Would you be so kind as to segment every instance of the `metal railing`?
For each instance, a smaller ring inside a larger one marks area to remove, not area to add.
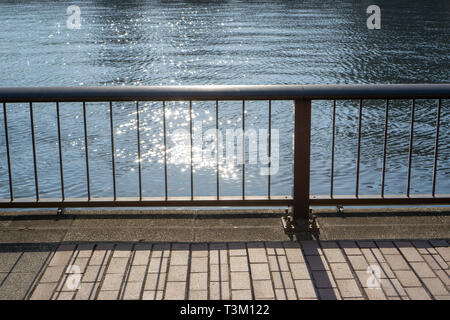
[[[3,105],[5,136],[6,143],[5,147],[8,167],[10,198],[0,202],[0,208],[59,207],[139,207],[191,206],[293,206],[294,219],[303,219],[308,217],[310,205],[345,205],[450,204],[450,195],[436,195],[436,176],[438,160],[440,123],[442,100],[450,98],[450,84],[412,84],[410,85],[284,85],[262,86],[194,86],[162,87],[70,87],[0,88],[0,101]],[[216,123],[216,130],[219,129],[218,113],[219,101],[227,100],[242,101],[243,128],[245,131],[245,100],[269,100],[269,160],[271,156],[271,104],[273,100],[292,100],[294,104],[294,143],[293,196],[277,196],[271,195],[270,173],[268,179],[267,195],[259,196],[246,196],[245,191],[245,161],[243,162],[242,195],[231,197],[221,196],[219,190],[219,162],[217,157],[216,177],[217,195],[202,197],[194,195],[193,183],[192,144],[192,101],[215,101]],[[140,140],[140,116],[139,101],[162,101],[163,109],[164,164],[164,197],[143,197],[142,188],[142,167],[138,160],[139,196],[135,198],[118,197],[116,187],[116,169],[115,165],[113,103],[119,101],[136,101],[138,159],[141,159]],[[190,182],[190,197],[169,197],[167,176],[166,101],[189,101],[189,115],[191,139]],[[84,140],[88,198],[67,199],[65,193],[61,141],[61,127],[59,106],[60,102],[81,102],[83,106]],[[113,198],[91,198],[88,140],[87,135],[86,102],[109,102],[110,116],[113,193]],[[382,99],[386,101],[385,107],[384,136],[381,194],[376,196],[360,196],[359,191],[361,139],[361,128],[363,100]],[[37,102],[55,102],[57,113],[57,120],[61,198],[56,199],[40,198],[33,113],[33,105]],[[411,112],[407,183],[407,194],[402,196],[385,194],[386,150],[388,131],[388,121],[390,101],[396,99],[412,99]],[[35,195],[35,199],[19,199],[14,196],[8,130],[7,105],[13,103],[29,103],[32,142]],[[359,107],[355,195],[350,196],[339,196],[334,194],[335,137],[336,133],[336,101],[358,99]],[[416,99],[437,99],[436,112],[436,126],[433,167],[432,190],[431,195],[414,195],[410,193],[412,149],[413,145],[414,117]],[[310,196],[310,151],[311,129],[311,100],[333,100],[331,170],[330,194],[325,196]]]

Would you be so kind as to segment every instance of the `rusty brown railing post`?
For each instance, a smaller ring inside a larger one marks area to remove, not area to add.
[[[309,215],[310,193],[310,147],[311,125],[311,100],[295,100],[294,103],[294,182],[294,195],[293,214],[294,224],[298,226],[304,225],[308,221]]]

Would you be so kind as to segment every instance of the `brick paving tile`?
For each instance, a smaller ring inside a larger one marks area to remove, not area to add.
[[[269,280],[257,280],[253,281],[253,288],[255,299],[268,299],[275,298],[275,294],[272,286],[272,282]]]
[[[286,256],[278,255],[274,256],[268,256],[269,260],[269,264],[271,272],[272,271],[289,271],[289,268]]]
[[[214,243],[209,245],[209,258],[210,264],[227,264],[228,259],[227,257],[228,253],[227,250],[227,245],[224,243]]]
[[[441,269],[445,270],[449,269],[449,267],[447,263],[443,260],[441,256],[436,254],[430,255],[427,254],[422,256],[428,264],[433,270],[437,270]]]
[[[163,290],[164,288],[165,282],[167,275],[166,273],[159,273],[161,274],[153,273],[148,273],[145,282],[144,290],[147,291],[152,291]]]
[[[166,287],[164,294],[164,299],[167,300],[181,300],[185,299],[186,282],[167,282]]]
[[[284,243],[285,251],[286,256],[289,263],[301,263],[305,261],[304,256],[299,243]]]
[[[369,264],[374,263],[381,263],[385,262],[385,260],[379,249],[375,248],[363,248],[361,250],[364,256]]]
[[[208,255],[208,248],[207,244],[203,243],[195,243],[197,244],[192,244],[191,249],[192,254],[191,252],[192,257],[207,257]]]
[[[113,257],[110,261],[110,262],[106,271],[108,273],[116,273],[121,274],[125,273],[127,266],[128,262],[128,258],[119,257],[117,258]]]
[[[192,290],[194,291],[189,291],[189,299],[192,300],[208,300],[208,292],[205,290]]]
[[[409,242],[395,242],[395,243],[404,257],[405,257],[407,261],[412,262],[419,262],[424,261],[421,255],[413,245]]]
[[[322,256],[306,256],[306,259],[308,263],[310,268],[315,271],[318,270],[329,270],[329,267],[324,257]]]
[[[97,246],[93,252],[89,262],[89,265],[101,265],[105,264],[108,260],[111,254],[111,250],[113,249],[113,245],[97,245]]]
[[[170,265],[168,275],[168,281],[186,281],[187,277],[187,274],[188,266]]]
[[[187,265],[189,261],[189,251],[187,250],[172,250],[170,260],[170,265]]]
[[[96,265],[92,266],[88,265],[85,271],[81,280],[83,282],[96,282],[101,280],[106,269],[106,266]]]
[[[435,248],[438,253],[443,259],[444,261],[449,262],[450,262],[450,247],[437,247]]]
[[[96,245],[89,243],[85,243],[83,244],[79,244],[76,249],[77,253],[77,257],[82,258],[90,258],[94,249],[94,246]]]
[[[438,252],[431,246],[431,245],[428,241],[424,240],[415,240],[411,242],[419,252],[421,254],[434,254]]]
[[[142,297],[143,300],[162,300],[164,292],[160,290],[158,291],[144,291]]]
[[[450,286],[450,276],[449,272],[447,272],[443,270],[435,270],[435,272],[442,282],[449,288]]]
[[[191,268],[191,272],[207,272],[208,270],[208,258],[206,257],[192,257],[190,266]]]
[[[231,298],[230,293],[230,286],[229,282],[211,282],[210,281],[209,286],[210,299],[215,300],[228,300]]]
[[[261,263],[268,262],[267,257],[266,251],[265,247],[263,243],[251,243],[247,244],[248,255],[250,263]]]
[[[228,243],[229,251],[229,255],[232,256],[246,256],[247,254],[246,246],[245,243],[238,243],[230,242],[232,243]]]
[[[422,280],[425,285],[428,289],[430,293],[434,296],[448,295],[450,293],[449,292],[439,278],[424,278]]]
[[[106,274],[101,287],[101,291],[116,291],[120,290],[124,275],[122,274],[117,274],[113,273],[111,274]]]
[[[232,290],[239,289],[250,289],[250,277],[248,272],[231,272],[231,288]]]
[[[251,263],[250,266],[252,278],[254,280],[270,280],[271,278],[270,272],[269,269],[269,265],[265,263]]]
[[[208,274],[206,273],[191,273],[190,275],[189,290],[207,290],[208,284]]]
[[[353,279],[345,279],[341,280],[336,280],[337,285],[343,298],[355,298],[363,296],[355,280]]]
[[[81,283],[81,286],[77,292],[74,299],[77,300],[90,300],[94,299],[98,290],[100,286],[100,282],[92,282],[90,283]]]
[[[132,265],[138,266],[142,266],[141,265],[145,266],[149,263],[150,255],[151,254],[150,250],[139,250],[135,252],[134,257],[132,263]]]
[[[391,269],[395,271],[398,270],[408,270],[410,269],[407,262],[406,261],[401,255],[386,255],[385,258]]]
[[[285,255],[284,247],[282,243],[280,242],[266,242],[265,245],[267,253],[267,255]]]
[[[275,295],[277,300],[297,300],[295,289],[275,289]]]
[[[314,283],[310,280],[295,280],[294,282],[295,284],[297,295],[299,299],[311,298],[315,298],[317,297],[313,284]]]
[[[99,300],[115,300],[118,298],[119,292],[117,291],[100,291],[96,299]]]
[[[72,300],[74,296],[75,292],[71,291],[67,291],[65,292],[59,292],[57,296],[54,298],[57,300]]]
[[[353,269],[356,270],[367,270],[368,266],[369,266],[364,256],[360,255],[349,255],[348,258]]]
[[[247,258],[246,256],[231,256],[230,259],[230,270],[231,272],[238,271],[247,271],[249,270]]]
[[[140,295],[142,287],[142,282],[128,282],[126,285],[123,295],[123,299],[126,300],[136,300],[140,299]]]
[[[168,263],[169,259],[167,258],[156,257],[154,258],[152,257],[150,261],[148,269],[148,273],[155,273],[162,272],[166,272],[168,267]]]
[[[357,245],[355,241],[354,241],[342,240],[344,241],[339,241],[340,248],[341,247],[344,251],[344,252],[347,256],[354,255],[362,255],[362,253],[360,249]]]
[[[49,266],[66,266],[68,263],[73,254],[75,247],[74,245],[63,245],[65,246],[60,246],[54,254],[49,264]]]
[[[88,264],[89,258],[81,258],[77,257],[71,264],[71,265],[76,266],[80,269],[80,273],[84,273]]]
[[[41,279],[40,278],[40,283],[57,282],[58,282],[61,277],[66,270],[66,266],[56,266],[54,267],[51,266],[47,267]]]
[[[405,290],[397,279],[382,279],[381,282],[381,286],[385,293],[388,297],[398,296],[402,297],[406,296],[406,292]]]
[[[318,289],[319,297],[322,300],[340,300],[341,298],[339,293],[337,289],[331,288],[320,288],[322,289]]]
[[[220,265],[210,265],[209,273],[210,279],[210,281],[223,281],[228,282],[229,280],[229,269],[228,265],[224,264]]]
[[[252,298],[251,290],[232,290],[232,300],[251,300]]]
[[[400,253],[396,247],[393,242],[389,241],[376,241],[376,243],[383,255],[399,255]]]
[[[432,299],[430,297],[424,288],[420,287],[410,287],[405,289],[410,299],[415,300],[428,300]]]
[[[55,289],[56,289],[57,284],[56,282],[54,283],[41,283],[37,285],[32,294],[30,299],[33,300],[49,300],[52,296]]]
[[[113,256],[113,257],[122,258],[126,258],[130,257],[132,248],[132,245],[130,244],[124,244],[120,243],[122,244],[117,244],[114,249]]]
[[[293,279],[297,280],[306,279],[310,279],[311,277],[310,272],[309,272],[306,264],[304,263],[291,263],[290,266],[291,272]]]
[[[272,277],[271,278],[276,289],[291,289],[295,288],[293,280],[291,274],[288,272],[273,272],[271,273]]]
[[[312,274],[314,280],[314,284],[315,284],[317,288],[335,288],[336,284],[331,271],[313,271]]]
[[[421,286],[421,284],[419,280],[415,274],[411,271],[395,271],[395,274],[397,278],[400,282],[403,287],[417,287]]]
[[[326,257],[330,263],[343,263],[347,261],[339,248],[323,248],[323,251]]]
[[[372,288],[364,288],[364,290],[369,300],[386,300],[387,298],[382,289]]]
[[[308,240],[306,241],[300,241],[301,246],[304,253],[304,255],[321,255],[323,254],[322,250],[320,246],[316,241]]]
[[[450,300],[450,295],[446,296],[435,296],[433,297],[437,300]]]
[[[144,279],[146,274],[146,266],[131,266],[130,270],[128,275],[127,282],[143,282]]]
[[[426,262],[414,262],[410,263],[411,268],[413,269],[420,278],[430,278],[436,277],[436,275],[428,265]]]
[[[350,268],[347,263],[332,263],[330,264],[331,270],[336,280],[337,279],[352,279],[353,277],[353,275]]]
[[[170,248],[170,244],[168,243],[157,243],[152,246],[152,251],[151,256],[152,258],[163,257],[169,257],[171,249]]]

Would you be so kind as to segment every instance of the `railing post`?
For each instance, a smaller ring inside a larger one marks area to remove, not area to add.
[[[294,172],[294,189],[293,222],[298,226],[303,225],[308,221],[309,215],[310,191],[310,147],[311,125],[311,100],[295,100],[294,103]]]

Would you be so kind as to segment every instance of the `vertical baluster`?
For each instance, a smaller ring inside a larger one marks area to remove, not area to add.
[[[333,100],[333,108],[332,127],[332,149],[331,166],[330,193],[330,197],[333,198],[334,188],[334,168],[335,148],[335,130],[336,110],[336,100]]]
[[[243,100],[242,105],[242,161],[243,159],[242,168],[242,198],[244,201],[245,197],[245,151],[245,100]]]
[[[216,114],[216,180],[217,186],[216,184],[217,190],[217,199],[218,201],[220,196],[219,181],[219,121],[218,104],[218,100],[216,100],[216,110],[215,108]]]
[[[66,200],[65,199],[64,181],[63,166],[62,150],[61,135],[60,111],[59,103],[60,102],[56,102],[57,120],[58,139],[59,159],[60,171],[61,191],[62,201]]]
[[[116,189],[116,183],[115,164],[115,156],[114,137],[114,131],[113,114],[112,101],[110,101],[110,127],[111,133],[110,131],[111,139],[111,143],[112,159],[112,163],[113,183],[113,194],[114,200],[115,202],[117,198]]]
[[[10,195],[10,199],[11,203],[14,199],[14,196],[12,178],[11,162],[10,157],[9,137],[8,133],[8,129],[7,112],[6,103],[3,103],[4,121],[5,136],[6,144],[7,159],[8,167],[9,187]]]
[[[33,156],[34,172],[35,182],[36,202],[40,201],[39,200],[39,190],[38,181],[37,164],[36,149],[35,140],[34,121],[33,110],[33,106],[32,102],[29,103],[30,113],[31,130],[32,138]]]
[[[388,127],[389,107],[389,99],[386,100],[385,113],[384,136],[383,155],[382,179],[381,193],[381,197],[384,198],[385,182],[386,161],[386,159],[387,141],[388,133]]]
[[[138,161],[139,189],[139,200],[142,201],[142,175],[141,156],[140,137],[140,116],[139,105],[139,101],[136,101],[136,106],[137,134],[137,143],[138,157]]]
[[[413,139],[414,123],[415,103],[415,99],[413,99],[411,110],[411,117],[410,132],[409,151],[408,170],[407,192],[407,196],[409,199],[410,195],[410,190],[411,170],[412,159]]]
[[[192,102],[190,99],[189,103],[189,107],[190,123],[190,178],[191,196],[191,200],[193,200],[193,193],[194,195],[193,188],[193,135],[192,116]]]
[[[362,99],[360,99],[359,112],[359,116],[358,133],[358,137],[357,156],[357,164],[356,183],[356,189],[355,194],[358,199],[359,193],[359,186],[360,166],[360,157],[361,141],[361,137],[362,117],[362,110],[363,104]]]
[[[432,196],[435,197],[436,185],[437,164],[438,155],[439,143],[439,137],[440,121],[440,117],[442,101],[443,100],[439,99],[437,111],[436,132],[435,143],[434,158],[433,173],[432,192]]]
[[[169,199],[168,198],[168,191],[167,172],[167,149],[166,130],[166,108],[165,101],[163,101],[163,129],[164,149],[164,165],[165,171],[164,169],[165,189],[165,200]]]
[[[269,138],[268,145],[268,153],[269,158],[268,165],[268,198],[270,201],[271,197],[271,137],[272,123],[271,118],[272,106],[272,102],[273,101],[269,100],[269,111],[268,109],[269,115],[269,124],[268,122],[269,129],[269,133],[268,140]]]
[[[88,200],[89,202],[91,200],[90,185],[90,173],[89,166],[88,147],[88,141],[87,122],[86,108],[86,104],[87,103],[83,102],[83,122],[84,126],[85,150],[86,173],[87,182],[87,186]]]

